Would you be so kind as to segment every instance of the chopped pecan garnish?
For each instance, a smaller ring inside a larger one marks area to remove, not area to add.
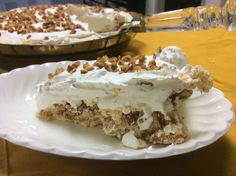
[[[104,62],[97,61],[92,65],[95,66],[96,66],[101,69],[102,68],[106,65],[105,64]]]
[[[33,36],[29,35],[25,38],[29,39]]]
[[[54,73],[49,73],[48,75],[48,79],[52,79],[54,76],[58,75],[66,70],[63,69],[65,68],[60,67],[56,69]]]
[[[158,55],[162,52],[162,48],[159,46],[153,54],[153,59],[154,59],[158,56],[160,56]]]
[[[87,70],[88,71],[94,70],[94,67],[91,65],[87,63],[83,65],[83,69]]]
[[[156,66],[156,61],[155,60],[151,60],[148,64],[149,69],[154,70],[158,68],[157,64]]]
[[[81,74],[84,74],[88,72],[87,70],[83,69],[81,69]]]
[[[76,34],[76,30],[74,29],[72,29],[70,33],[71,34]]]
[[[152,60],[148,62],[145,56],[137,56],[133,57],[128,55],[121,57],[113,57],[109,58],[109,57],[105,55],[106,56],[98,57],[97,59],[92,65],[88,62],[82,65],[82,67],[80,70],[81,73],[84,74],[95,69],[100,69],[104,68],[105,69],[109,72],[117,72],[121,74],[124,73],[134,72],[138,72],[152,70],[156,70],[160,69],[166,65],[164,65],[158,66],[155,60]],[[71,73],[75,72],[78,67],[80,66],[80,62],[74,62],[74,63],[70,65],[67,67],[67,71]]]
[[[117,58],[116,57],[112,57],[108,59],[108,62],[112,63],[116,63],[117,62]]]
[[[122,57],[121,60],[125,62],[131,62],[129,61],[133,58],[129,55],[126,55]]]
[[[78,24],[74,24],[70,17],[70,14],[65,13],[64,6],[62,5],[36,5],[38,6],[27,7],[29,8],[24,8],[16,9],[11,10],[3,13],[0,13],[0,30],[5,30],[12,33],[12,32],[16,32],[19,34],[23,34],[37,32],[49,32],[60,31],[71,30],[71,34],[75,34],[75,29],[79,29],[84,30],[82,26]],[[35,28],[33,25],[39,23],[42,22],[42,27]],[[54,8],[56,12],[51,12],[46,9],[53,8]],[[4,25],[1,24],[4,23]]]
[[[117,64],[120,65],[124,65],[126,63],[124,61],[120,59],[121,60],[118,60]]]
[[[142,64],[146,61],[146,57],[142,55],[141,56],[137,56],[137,58],[139,62],[139,64]]]
[[[112,68],[111,64],[109,64],[105,63],[105,67],[104,67],[108,72],[112,72]]]
[[[80,62],[78,61],[74,62],[73,64],[69,65],[68,64],[67,71],[70,73],[72,73],[76,71],[76,69],[80,66]]]

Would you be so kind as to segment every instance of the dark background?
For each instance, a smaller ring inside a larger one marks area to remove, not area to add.
[[[201,2],[201,0],[165,0],[165,11],[173,10],[178,9],[189,7],[193,7],[200,6]]]
[[[145,5],[146,1],[144,0],[83,0],[83,2],[88,4],[91,5],[100,5],[109,7],[125,9],[131,11],[133,11],[145,14]],[[178,9],[189,7],[194,6],[192,7],[200,6],[201,2],[201,0],[165,0],[165,11],[173,10]]]
[[[13,8],[25,6],[29,6],[37,4],[54,4],[75,3],[85,3],[90,5],[107,6],[105,7],[120,8],[126,10],[133,11],[145,14],[145,6],[146,0],[14,0],[16,1],[12,0],[11,1],[7,0],[0,0],[0,11],[5,11],[9,10]],[[165,0],[165,11],[173,10],[192,6],[199,6],[201,2],[201,0]]]

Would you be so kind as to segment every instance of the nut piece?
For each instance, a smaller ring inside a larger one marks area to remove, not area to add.
[[[81,69],[81,74],[86,74],[88,71],[85,69]]]
[[[124,65],[126,63],[122,60],[120,58],[117,62],[118,65]]]
[[[111,68],[113,72],[117,71],[118,65],[117,67],[117,63],[112,63],[111,66]]]
[[[71,34],[76,34],[76,30],[74,29],[72,29],[70,33]]]
[[[96,66],[101,69],[102,68],[105,66],[105,63],[97,60],[93,65],[94,66]]]
[[[157,64],[156,66],[156,61],[155,60],[151,60],[148,64],[149,69],[153,70],[158,68]]]
[[[80,62],[78,61],[74,62],[72,65],[68,65],[67,70],[69,73],[74,73],[79,66],[80,66]]]
[[[137,58],[139,62],[139,64],[144,64],[145,60],[146,62],[146,57],[142,55],[141,56],[137,56]]]
[[[52,73],[49,73],[48,75],[48,79],[52,79],[54,76],[58,75],[66,70],[63,69],[65,68],[59,67],[54,71],[56,72]]]
[[[122,57],[121,60],[125,62],[130,62],[132,58],[130,55],[126,55]]]
[[[117,58],[116,57],[112,57],[108,59],[108,62],[112,63],[116,63],[117,62]]]
[[[94,67],[91,65],[87,63],[83,65],[83,69],[87,70],[88,71],[94,70]]]
[[[25,38],[29,39],[33,36],[30,35],[26,35],[28,36]]]
[[[153,59],[154,59],[158,56],[160,56],[158,55],[162,52],[162,48],[159,46],[153,54]]]
[[[98,58],[97,57],[97,61],[105,62],[108,61],[109,57],[106,55],[103,56]]]
[[[108,72],[112,72],[112,65],[110,64],[106,64],[105,62],[105,67],[104,67]]]
[[[84,74],[92,70],[94,70],[94,67],[91,65],[87,63],[86,62],[83,66],[83,68],[81,70],[81,74]]]

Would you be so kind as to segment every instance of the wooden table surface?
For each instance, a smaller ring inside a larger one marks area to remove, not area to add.
[[[43,175],[50,176],[58,175],[67,176],[72,176],[76,175],[83,176],[130,175],[160,175],[171,176],[175,175],[179,176],[188,175],[197,176],[202,175],[215,176],[220,175],[227,176],[232,176],[236,175],[236,126],[234,122],[228,133],[214,143],[210,145],[192,152],[180,155],[157,159],[126,161],[108,161],[94,160],[66,157],[49,154],[36,151],[15,145],[0,139],[0,176],[28,176],[35,175],[39,176]],[[214,86],[222,90],[227,98],[232,102],[235,107],[236,103],[236,32],[230,32],[219,29],[214,30],[193,32],[169,32],[147,33],[139,33],[126,49],[124,53],[150,55],[159,46],[175,45],[181,47],[189,58],[189,62],[194,65],[198,64],[202,65],[210,71],[214,79]]]

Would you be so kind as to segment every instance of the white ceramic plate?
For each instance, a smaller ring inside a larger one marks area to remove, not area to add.
[[[24,68],[11,71],[0,76],[0,137],[5,139],[13,143],[27,147],[36,150],[60,155],[77,157],[99,159],[123,160],[134,159],[160,158],[189,152],[205,146],[212,143],[227,132],[234,118],[231,104],[224,96],[222,92],[214,88],[207,94],[200,94],[195,92],[189,100],[182,106],[182,112],[185,116],[188,129],[190,134],[186,142],[182,144],[174,145],[153,145],[148,148],[139,150],[135,150],[122,146],[120,141],[115,138],[108,137],[103,134],[101,129],[97,128],[93,128],[87,129],[75,124],[60,122],[46,122],[36,118],[36,106],[34,98],[35,92],[35,85],[47,79],[47,74],[59,66],[66,66],[70,62],[60,62],[58,63],[49,63],[41,65],[35,65]]]

